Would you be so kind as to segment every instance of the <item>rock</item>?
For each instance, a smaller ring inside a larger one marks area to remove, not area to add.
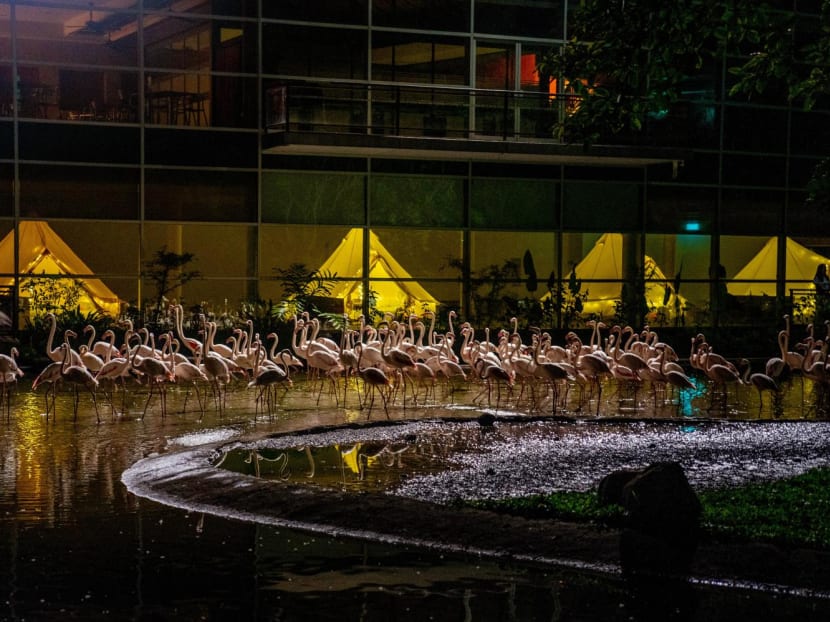
[[[676,462],[663,462],[650,465],[628,481],[622,488],[622,505],[628,513],[630,527],[651,533],[682,534],[697,529],[702,508],[698,497],[689,484],[681,465]]]
[[[598,498],[599,504],[603,506],[614,504],[622,505],[623,501],[623,488],[627,484],[636,476],[643,472],[641,470],[623,469],[612,472],[601,479],[598,486]]]
[[[485,427],[489,427],[493,426],[496,420],[495,414],[488,413],[484,413],[478,416],[477,420],[480,426]]]
[[[662,462],[653,464],[639,471],[617,471],[606,476],[600,484],[600,501],[619,502],[627,512],[627,525],[620,536],[620,554],[623,571],[629,575],[674,576],[687,574],[697,547],[701,504],[696,494],[689,484],[681,465],[675,462]]]

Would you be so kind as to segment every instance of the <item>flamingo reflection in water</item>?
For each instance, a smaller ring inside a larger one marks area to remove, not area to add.
[[[403,466],[402,455],[412,450],[408,444],[398,448],[393,448],[391,444],[384,444],[378,448],[377,444],[358,443],[347,449],[340,449],[341,467],[342,476],[345,484],[346,468],[359,477],[357,481],[364,481],[367,469],[374,466],[381,466],[387,468],[399,468]]]

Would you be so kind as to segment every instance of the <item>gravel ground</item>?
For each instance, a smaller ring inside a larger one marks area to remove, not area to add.
[[[658,461],[677,461],[682,465],[691,484],[697,490],[729,486],[796,475],[815,467],[830,465],[830,422],[732,423],[578,423],[497,421],[491,426],[483,427],[474,421],[463,423],[430,422],[279,437],[263,441],[256,446],[278,448],[309,445],[320,446],[357,442],[416,445],[420,454],[425,446],[441,454],[446,468],[436,473],[414,474],[386,491],[393,494],[438,503],[445,503],[458,499],[515,497],[566,490],[583,491],[592,489],[605,474],[620,468],[639,468]]]

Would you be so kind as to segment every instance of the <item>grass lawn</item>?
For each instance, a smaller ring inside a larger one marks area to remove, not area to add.
[[[788,479],[718,490],[703,491],[698,493],[703,509],[701,525],[705,534],[830,549],[830,468],[818,468]],[[626,518],[621,506],[599,506],[596,491],[584,492],[564,492],[520,498],[492,501],[472,501],[467,504],[479,508],[518,515],[530,518],[544,518],[597,523],[613,526],[622,525]]]

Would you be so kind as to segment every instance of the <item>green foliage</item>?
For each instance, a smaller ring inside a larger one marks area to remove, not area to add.
[[[197,270],[187,270],[183,269],[197,259],[193,253],[177,253],[169,250],[165,246],[155,252],[150,260],[145,262],[142,272],[142,277],[153,283],[156,289],[152,308],[157,316],[166,310],[166,296],[170,293],[194,279],[199,278],[202,274]]]
[[[680,100],[684,81],[701,73],[707,62],[719,62],[726,55],[738,59],[729,69],[734,80],[728,96],[754,98],[763,94],[782,95],[807,111],[830,92],[830,0],[822,0],[818,21],[780,8],[781,3],[747,0],[678,0],[670,3],[657,0],[586,0],[575,6],[570,16],[570,38],[564,46],[553,48],[539,65],[540,74],[560,79],[575,97],[568,105],[553,133],[564,142],[590,144],[624,133],[636,138],[651,117],[660,117]],[[824,162],[811,183],[810,198],[825,205],[830,201],[830,182],[826,181],[830,163]]]
[[[593,521],[605,524],[619,524],[623,518],[622,508],[618,506],[602,506],[598,503],[596,494],[592,492],[584,492],[564,491],[546,495],[533,495],[528,497],[514,498],[499,500],[479,500],[468,502],[472,507],[522,516],[528,518],[540,518],[573,521]]]
[[[566,285],[556,279],[555,273],[551,272],[547,282],[548,295],[544,299],[542,303],[544,313],[545,323],[550,326],[557,326],[559,315],[562,319],[564,329],[582,327],[589,318],[583,317],[584,304],[589,294],[589,290],[582,291],[582,280],[578,278],[575,267],[573,265]]]
[[[803,544],[830,548],[830,469],[820,468],[792,478],[772,482],[752,484],[737,488],[703,492],[700,496],[703,507],[702,524],[710,533],[757,540],[769,540],[790,544]]]
[[[521,321],[525,323],[541,316],[541,307],[537,301],[531,298],[519,299],[513,296],[507,296],[508,285],[526,283],[526,279],[521,278],[519,260],[507,259],[500,265],[492,264],[469,276],[471,301],[471,308],[468,314],[470,321],[483,326],[509,323],[510,317],[521,317]],[[448,260],[448,265],[459,270],[463,276],[466,270],[463,261],[452,258]]]
[[[33,321],[49,313],[61,315],[76,308],[78,304],[83,291],[80,280],[72,278],[56,278],[44,276],[33,276],[23,280],[20,285],[21,291],[27,295],[28,309],[27,323]]]
[[[336,274],[309,269],[304,263],[293,263],[287,269],[273,268],[278,276],[283,289],[283,298],[274,308],[273,312],[274,316],[281,320],[286,320],[307,312],[317,316],[322,316],[314,301],[314,297],[329,297],[333,288]]]
[[[579,101],[571,103],[556,130],[558,137],[566,141],[590,143],[625,131],[638,132],[645,126],[648,116],[663,113],[679,100],[683,81],[699,72],[707,61],[721,57],[726,50],[737,51],[743,43],[759,41],[764,28],[773,22],[773,12],[767,3],[747,0],[724,0],[712,2],[700,0],[679,0],[675,2],[663,2],[658,0],[581,1],[571,15],[570,40],[562,47],[551,50],[540,65],[541,73],[563,78]]]
[[[788,545],[805,545],[826,548],[830,546],[830,468],[818,468],[792,478],[725,489],[706,491],[699,494],[703,509],[701,525],[708,535],[777,542]],[[625,517],[623,508],[615,505],[599,506],[596,491],[582,492],[567,491],[543,495],[495,500],[477,500],[464,503],[476,508],[526,517],[598,523],[615,527],[624,523]]]
[[[810,110],[821,97],[830,94],[830,0],[823,0],[817,25],[810,27],[810,36],[797,38],[792,37],[793,28],[804,29],[804,17],[798,25],[796,16],[790,12],[771,13],[767,23],[757,31],[748,59],[744,64],[729,68],[736,79],[730,90],[730,95],[744,95],[750,97],[775,90],[786,94],[789,101],[800,104],[805,110]]]

